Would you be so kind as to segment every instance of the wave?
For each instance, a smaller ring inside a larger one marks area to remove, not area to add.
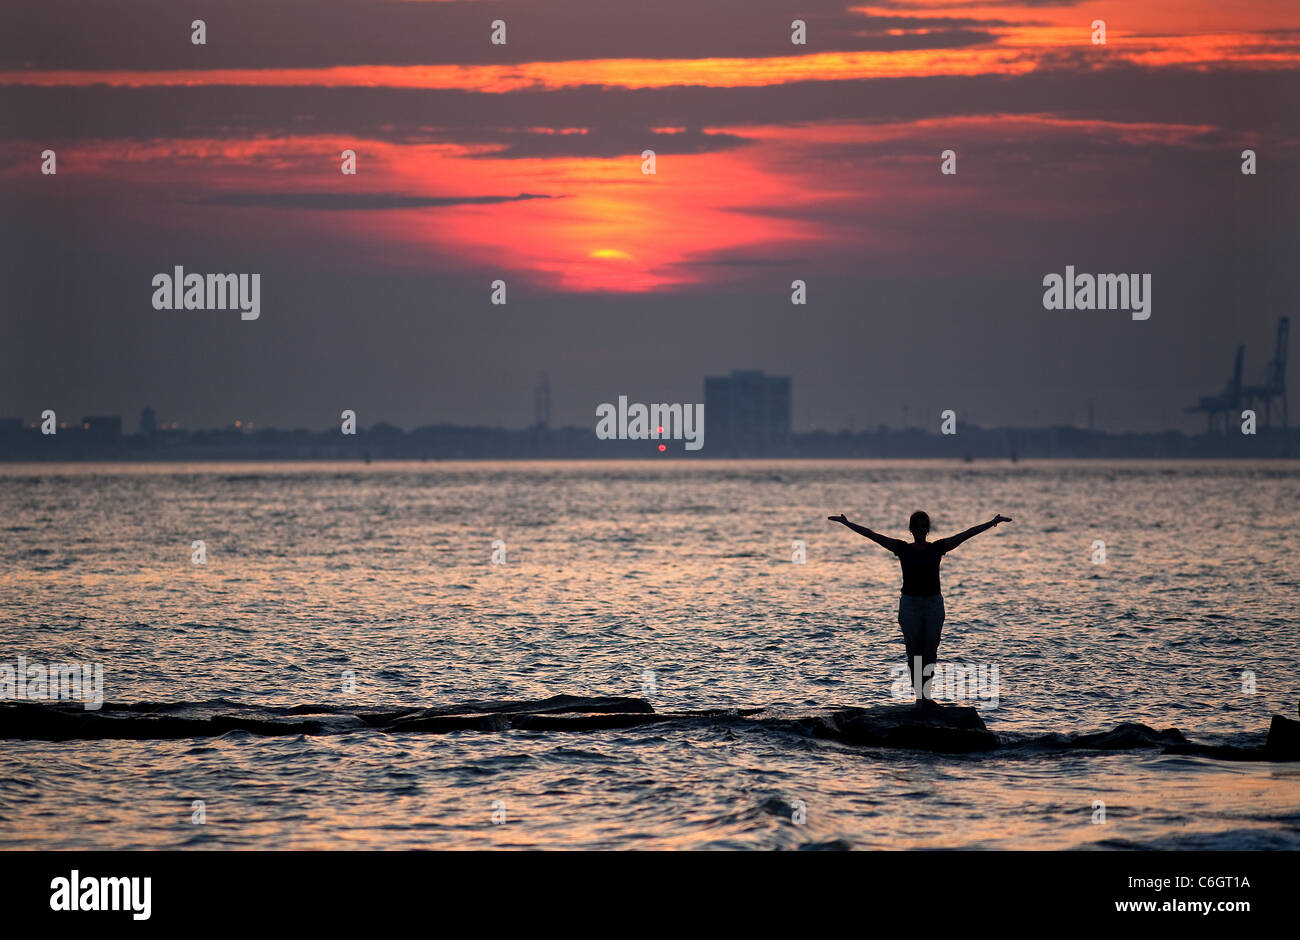
[[[1231,852],[1250,851],[1295,851],[1300,848],[1300,837],[1293,829],[1280,831],[1250,827],[1214,832],[1199,832],[1174,834],[1144,841],[1124,839],[1109,839],[1077,846],[1075,850],[1128,850],[1160,852],[1177,851]]]
[[[1108,731],[1039,734],[990,732],[975,708],[945,705],[920,710],[910,705],[868,708],[832,707],[796,711],[758,707],[658,712],[642,698],[558,695],[537,700],[472,701],[454,705],[426,708],[308,704],[288,706],[252,705],[221,698],[193,702],[107,703],[91,711],[78,702],[13,702],[0,704],[0,739],[59,741],[98,740],[157,740],[216,737],[234,732],[260,736],[328,735],[367,732],[398,733],[504,732],[514,730],[572,732],[595,732],[655,725],[703,725],[730,730],[782,733],[835,741],[857,747],[910,749],[949,754],[974,754],[993,751],[1028,756],[1074,751],[1110,751],[1158,749],[1165,754],[1198,756],[1224,760],[1300,760],[1297,732],[1300,722],[1276,716],[1266,740],[1260,735],[1244,735],[1239,744],[1207,744],[1191,741],[1177,728],[1160,730],[1128,721]]]

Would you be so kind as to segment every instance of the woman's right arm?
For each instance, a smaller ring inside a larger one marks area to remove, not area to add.
[[[897,552],[904,543],[900,540],[888,537],[875,532],[866,527],[848,521],[842,513],[841,515],[828,517],[829,521],[838,522],[855,532],[873,541],[892,552]]]

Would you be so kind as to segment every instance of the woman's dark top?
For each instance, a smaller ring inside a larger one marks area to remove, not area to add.
[[[909,596],[927,597],[940,594],[940,563],[943,555],[952,547],[945,538],[934,542],[926,542],[920,543],[899,541],[896,546],[890,546],[902,565],[903,579],[901,594]]]

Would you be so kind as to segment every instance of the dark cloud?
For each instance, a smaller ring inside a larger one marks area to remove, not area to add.
[[[499,159],[557,157],[609,158],[639,153],[646,148],[655,150],[657,155],[676,155],[721,152],[748,145],[752,142],[743,136],[718,132],[702,132],[694,128],[674,133],[652,131],[640,126],[621,126],[595,127],[582,134],[541,133],[522,131],[487,131],[461,130],[455,136],[459,143],[495,143],[501,145],[500,149],[472,155],[477,159]]]
[[[824,51],[895,51],[928,48],[957,48],[991,41],[989,28],[1005,22],[928,16],[874,18],[854,10],[854,0],[804,0],[793,6],[786,0],[656,0],[646,3],[575,0],[541,3],[531,0],[396,2],[377,0],[232,0],[217,4],[182,5],[172,0],[6,0],[8,28],[0,33],[0,68],[77,69],[299,68],[350,65],[482,64],[617,58],[767,57]],[[791,45],[791,21],[799,17],[807,22],[808,45]],[[198,17],[206,22],[207,45],[190,44],[190,23]],[[490,24],[498,19],[507,22],[507,44],[490,44]]]
[[[327,193],[321,192],[273,193],[240,192],[219,194],[192,200],[193,204],[259,208],[337,211],[364,211],[436,208],[467,205],[487,205],[541,199],[552,199],[556,196],[523,193],[513,196],[494,195],[441,197],[417,196],[388,193]]]
[[[633,89],[586,86],[492,94],[443,89],[272,87],[66,87],[0,86],[0,137],[50,143],[83,139],[230,138],[335,135],[403,143],[440,141],[502,143],[508,156],[532,153],[605,156],[642,151],[651,128],[680,126],[695,129],[721,127],[739,135],[744,127],[832,120],[879,123],[978,115],[1053,114],[1077,119],[1205,125],[1278,137],[1300,135],[1300,71],[1157,69],[1123,66],[1097,70],[1038,70],[1021,76],[945,76],[803,82],[755,87],[674,87]],[[738,146],[736,138],[694,130],[678,142],[694,147],[689,152]],[[588,135],[553,135],[564,140],[542,140],[527,129],[588,127]]]
[[[684,266],[707,268],[713,267],[734,268],[759,268],[763,269],[788,267],[796,264],[807,263],[808,258],[800,257],[762,256],[727,254],[729,255],[716,255],[706,258],[684,262]]]

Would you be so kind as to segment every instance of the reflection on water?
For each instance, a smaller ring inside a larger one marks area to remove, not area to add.
[[[569,694],[641,695],[652,671],[655,707],[865,705],[890,701],[891,667],[903,657],[896,621],[898,565],[887,553],[825,520],[835,511],[899,537],[913,508],[928,509],[941,536],[1004,512],[1017,521],[965,544],[943,562],[948,617],[940,659],[998,665],[999,707],[983,712],[991,730],[1014,733],[1096,730],[1135,720],[1211,743],[1257,744],[1273,711],[1294,715],[1297,699],[1300,474],[1293,464],[690,462],[661,463],[0,466],[0,606],[6,625],[0,657],[102,663],[107,700],[414,705]],[[239,733],[202,741],[0,742],[0,845],[32,847],[595,847],[1072,847],[1300,847],[1295,764],[1238,764],[1145,751],[1025,757],[998,753],[966,757],[856,750],[837,743],[704,727],[596,732],[258,738]],[[207,823],[190,824],[192,801],[205,801]],[[204,540],[207,565],[191,564],[192,541]],[[490,564],[493,539],[505,541],[505,565]],[[492,826],[492,801],[504,801],[508,823]],[[1107,823],[1091,825],[1094,801],[1105,801]],[[807,824],[790,821],[795,800],[807,804]],[[792,564],[792,541],[805,542],[806,564]],[[1106,563],[1093,564],[1095,540],[1106,542]]]

